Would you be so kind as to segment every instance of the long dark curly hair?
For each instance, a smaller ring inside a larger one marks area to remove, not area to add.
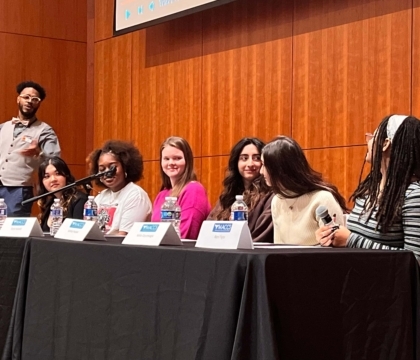
[[[214,215],[217,220],[228,220],[231,212],[231,207],[235,200],[235,195],[243,194],[245,203],[251,211],[257,204],[270,190],[261,175],[252,181],[248,189],[245,189],[244,181],[239,171],[238,164],[241,153],[245,146],[250,145],[255,145],[260,155],[265,143],[259,139],[254,137],[245,137],[234,145],[230,153],[228,167],[226,171],[226,176],[223,181],[223,190],[219,198],[219,202],[221,207],[219,212]]]

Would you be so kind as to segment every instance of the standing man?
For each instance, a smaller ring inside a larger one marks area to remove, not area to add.
[[[41,85],[31,81],[26,81],[17,85],[17,91],[18,117],[0,124],[0,198],[4,198],[8,208],[8,216],[23,217],[30,216],[32,204],[21,205],[21,201],[33,197],[32,174],[37,170],[43,156],[60,156],[60,148],[57,136],[52,128],[47,124],[37,119],[36,113],[46,96],[46,92]]]

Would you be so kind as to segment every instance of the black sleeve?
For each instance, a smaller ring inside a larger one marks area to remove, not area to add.
[[[67,216],[69,218],[79,219],[83,219],[83,211],[84,205],[87,200],[87,196],[85,193],[79,192],[69,208],[69,210]]]

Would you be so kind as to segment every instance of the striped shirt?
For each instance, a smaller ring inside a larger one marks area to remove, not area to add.
[[[368,215],[362,213],[366,198],[360,198],[356,199],[354,208],[347,221],[347,226],[351,233],[347,242],[347,247],[374,249],[397,250],[408,250],[413,251],[418,261],[420,262],[420,182],[415,182],[410,184],[406,191],[401,213],[401,219],[393,224],[386,233],[382,233],[379,228],[375,230],[377,225],[376,216],[377,209],[372,210],[372,215],[367,222]]]

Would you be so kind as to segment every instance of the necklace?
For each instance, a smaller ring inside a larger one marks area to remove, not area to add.
[[[284,199],[286,203],[286,204],[290,210],[293,210],[294,208],[294,206],[297,201],[300,197],[295,197],[297,198],[288,199],[290,198],[284,198]],[[289,204],[288,200],[294,200]]]

